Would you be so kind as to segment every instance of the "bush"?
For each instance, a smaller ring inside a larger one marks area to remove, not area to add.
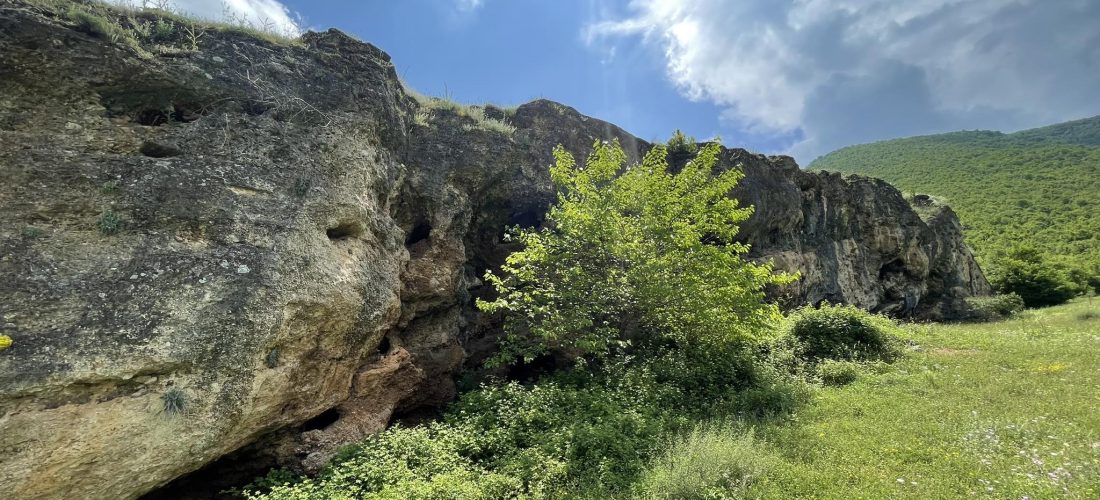
[[[823,384],[831,386],[840,386],[849,384],[856,381],[859,377],[862,371],[862,367],[859,363],[848,361],[825,360],[818,365],[817,369],[819,378]]]
[[[1068,271],[1044,259],[1038,251],[1030,248],[1017,247],[1009,251],[1007,255],[995,260],[990,267],[988,277],[995,290],[1002,294],[1015,294],[1021,297],[1026,307],[1030,308],[1051,306],[1065,303],[1082,291],[1070,277]]]
[[[806,307],[795,311],[789,316],[786,330],[799,344],[801,353],[808,361],[815,363],[829,359],[836,360],[867,361],[880,360],[890,362],[901,353],[901,345],[895,334],[898,328],[892,319],[872,314],[853,306],[825,304],[818,308]]]
[[[695,138],[687,135],[677,129],[667,143],[668,154],[675,160],[685,160],[690,158],[696,154],[698,150],[698,145]]]
[[[637,488],[639,497],[661,499],[718,498],[735,498],[740,496],[753,481],[767,473],[773,460],[761,443],[755,439],[751,431],[746,431],[729,422],[697,426],[688,433],[672,443],[666,452],[654,461],[653,465],[644,473]]]
[[[792,276],[773,274],[770,264],[757,264],[743,258],[749,247],[736,239],[739,224],[748,219],[752,212],[727,195],[744,175],[738,168],[715,172],[720,148],[712,142],[678,173],[669,173],[665,147],[654,146],[640,165],[626,166],[626,155],[618,144],[598,143],[582,169],[562,147],[555,148],[556,164],[551,167],[551,176],[559,190],[558,201],[549,211],[544,227],[518,230],[518,238],[525,248],[508,256],[501,275],[486,273],[486,279],[500,296],[495,300],[477,302],[482,311],[504,313],[506,338],[498,362],[507,363],[520,356],[527,362],[552,350],[601,357],[638,340],[659,339],[679,345],[708,345],[723,350],[725,345],[755,343],[780,317],[777,306],[763,302],[765,287],[793,282]]]
[[[327,498],[348,498],[425,499],[448,498],[490,499],[507,497],[508,493],[522,490],[522,485],[512,478],[487,471],[479,467],[460,452],[469,446],[468,437],[444,425],[434,424],[428,426],[413,428],[396,427],[368,438],[359,446],[345,450],[336,459],[319,477],[298,482],[292,476],[281,474],[254,482],[254,488],[265,490],[263,497],[275,499]],[[252,498],[261,497],[260,492],[255,489],[245,495]]]
[[[106,235],[111,235],[117,233],[122,227],[124,223],[121,217],[117,213],[109,209],[104,211],[97,220],[97,225],[100,230],[100,232]]]
[[[969,297],[965,299],[967,310],[966,316],[969,321],[993,321],[1006,318],[1024,309],[1024,301],[1020,296],[1014,293],[1009,293],[983,297]]]

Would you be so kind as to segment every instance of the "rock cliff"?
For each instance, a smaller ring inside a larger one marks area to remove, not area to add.
[[[282,45],[231,32],[209,30],[193,48],[179,34],[157,41],[105,35],[38,3],[0,1],[0,210],[0,328],[14,343],[0,354],[0,485],[13,498],[134,498],[262,438],[280,462],[315,471],[341,443],[381,429],[396,415],[449,400],[467,352],[485,352],[493,325],[472,308],[472,297],[485,292],[478,278],[511,250],[500,238],[505,224],[537,225],[552,195],[547,172],[552,146],[561,143],[582,157],[594,139],[618,139],[636,157],[649,146],[619,128],[548,101],[535,101],[512,111],[428,106],[405,93],[385,52],[335,31],[306,34],[300,44]],[[748,175],[736,195],[757,210],[742,232],[757,258],[774,259],[780,268],[802,271],[803,280],[775,296],[786,303],[845,302],[901,316],[950,317],[968,295],[988,293],[988,285],[963,242],[958,221],[948,209],[923,222],[895,189],[880,181],[800,171],[789,157],[766,157],[731,148],[723,153],[725,166],[742,165]]]

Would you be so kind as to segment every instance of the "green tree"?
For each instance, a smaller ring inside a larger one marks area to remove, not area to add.
[[[695,138],[685,134],[677,128],[667,143],[668,155],[676,159],[681,159],[685,160],[691,158],[698,150],[698,146]]]
[[[542,229],[519,230],[516,235],[524,248],[508,257],[500,275],[487,273],[486,277],[499,294],[497,300],[478,302],[484,311],[505,313],[505,337],[498,362],[512,361],[517,355],[529,360],[553,350],[600,357],[638,340],[658,340],[678,344],[725,346],[740,345],[760,337],[780,316],[777,306],[763,302],[765,286],[787,284],[796,277],[774,273],[770,263],[758,264],[741,258],[750,248],[736,239],[739,224],[749,218],[753,210],[727,195],[744,175],[739,169],[715,170],[720,146],[710,143],[676,175],[668,172],[666,147],[654,146],[640,164],[624,167],[626,156],[618,144],[597,143],[585,166],[579,166],[562,147],[555,148],[551,176],[560,193]]]
[[[1040,251],[1032,247],[1018,246],[1012,248],[1005,254],[994,260],[989,270],[988,276],[991,283],[998,292],[1004,294],[1014,293],[1020,296],[1027,307],[1042,307],[1062,304],[1083,291],[1083,286],[1075,282],[1069,270],[1045,259]]]

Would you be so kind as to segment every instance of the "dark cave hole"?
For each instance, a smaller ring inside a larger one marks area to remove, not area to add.
[[[175,121],[186,123],[192,122],[199,119],[202,114],[202,107],[191,104],[175,104],[169,118]]]
[[[335,242],[347,240],[357,236],[362,231],[355,223],[343,223],[326,230],[326,235],[328,239]]]
[[[541,226],[541,219],[534,211],[526,211],[512,214],[509,219],[509,226],[517,226],[524,229],[533,228],[537,228]]]
[[[202,116],[202,107],[190,104],[175,104],[165,108],[149,108],[139,111],[135,116],[134,121],[139,124],[147,126],[159,126],[172,121],[187,123],[197,120]]]
[[[414,226],[407,236],[405,243],[406,247],[409,247],[421,241],[428,239],[432,229],[430,225],[426,223],[421,223]]]
[[[378,354],[385,356],[389,354],[391,350],[392,346],[388,336],[384,336],[381,340],[377,348]]]
[[[158,126],[168,122],[170,117],[168,113],[164,110],[156,109],[146,109],[139,112],[138,113],[135,118],[136,123],[146,126]]]
[[[314,430],[322,430],[337,422],[341,416],[339,412],[336,408],[332,408],[304,422],[300,428],[302,432]]]
[[[898,274],[904,271],[905,265],[901,259],[895,259],[881,266],[879,273],[879,278],[882,279],[891,274]]]

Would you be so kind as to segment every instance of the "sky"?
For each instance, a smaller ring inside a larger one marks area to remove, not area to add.
[[[970,129],[1013,131],[1100,114],[1100,0],[358,0],[165,0],[178,10],[216,19],[228,13],[290,33],[335,27],[389,52],[401,78],[418,91],[471,104],[516,105],[537,98],[553,99],[620,126],[645,140],[664,140],[677,128],[702,140],[720,136],[725,145],[771,154],[792,154],[803,166],[818,156],[844,146],[906,136]]]

